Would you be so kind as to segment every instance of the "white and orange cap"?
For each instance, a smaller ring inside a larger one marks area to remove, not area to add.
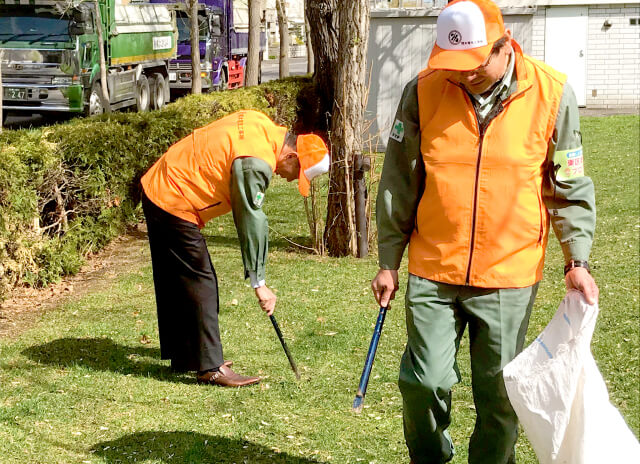
[[[329,171],[330,165],[330,158],[328,149],[322,138],[314,134],[306,134],[297,136],[296,145],[296,149],[300,166],[298,182],[299,192],[305,197],[309,196],[310,182],[312,179]]]
[[[501,12],[498,6],[491,0],[457,0],[448,4],[437,17],[437,38],[429,59],[428,66],[432,69],[442,69],[462,71],[472,70],[483,64],[489,55],[494,43],[505,35],[505,28]]]

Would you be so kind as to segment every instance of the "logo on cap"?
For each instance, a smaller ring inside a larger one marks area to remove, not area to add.
[[[461,34],[458,30],[453,30],[449,32],[449,36],[448,36],[450,44],[456,45],[460,43],[461,39]]]

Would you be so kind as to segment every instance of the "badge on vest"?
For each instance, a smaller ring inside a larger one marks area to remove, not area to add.
[[[260,208],[262,206],[263,202],[265,196],[263,192],[258,191],[255,196],[254,201],[254,205],[258,208]]]
[[[390,134],[390,138],[398,142],[402,142],[402,141],[404,137],[404,126],[403,122],[397,119],[396,119],[391,132]]]
[[[581,146],[580,148],[555,152],[554,161],[557,168],[558,168],[556,178],[561,181],[585,176],[584,175],[583,150]]]

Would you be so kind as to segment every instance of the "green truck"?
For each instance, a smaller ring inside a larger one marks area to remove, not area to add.
[[[132,3],[127,0],[0,0],[0,42],[3,116],[8,112],[33,113],[82,113],[90,115],[103,113],[107,103],[103,100],[97,8],[99,8],[106,64],[107,84],[111,110],[132,107],[140,111],[161,108],[169,99],[169,60],[175,57],[177,33],[175,15],[164,4]]]

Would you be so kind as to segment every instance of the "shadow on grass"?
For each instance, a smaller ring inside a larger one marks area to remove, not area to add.
[[[103,458],[106,463],[120,463],[138,461],[189,463],[214,463],[218,464],[229,463],[241,464],[245,463],[258,464],[262,463],[283,464],[301,464],[320,463],[320,461],[292,456],[285,453],[278,453],[266,447],[247,441],[183,431],[148,431],[129,434],[117,439],[98,443],[92,447],[91,452]]]
[[[24,350],[22,354],[39,363],[48,365],[69,367],[78,366],[83,366],[93,370],[104,371],[110,371],[125,375],[129,374],[154,378],[159,380],[186,383],[195,383],[195,377],[177,374],[168,367],[158,363],[160,356],[159,348],[120,345],[107,338],[63,338],[40,345],[30,347]],[[154,357],[154,361],[147,360]]]

